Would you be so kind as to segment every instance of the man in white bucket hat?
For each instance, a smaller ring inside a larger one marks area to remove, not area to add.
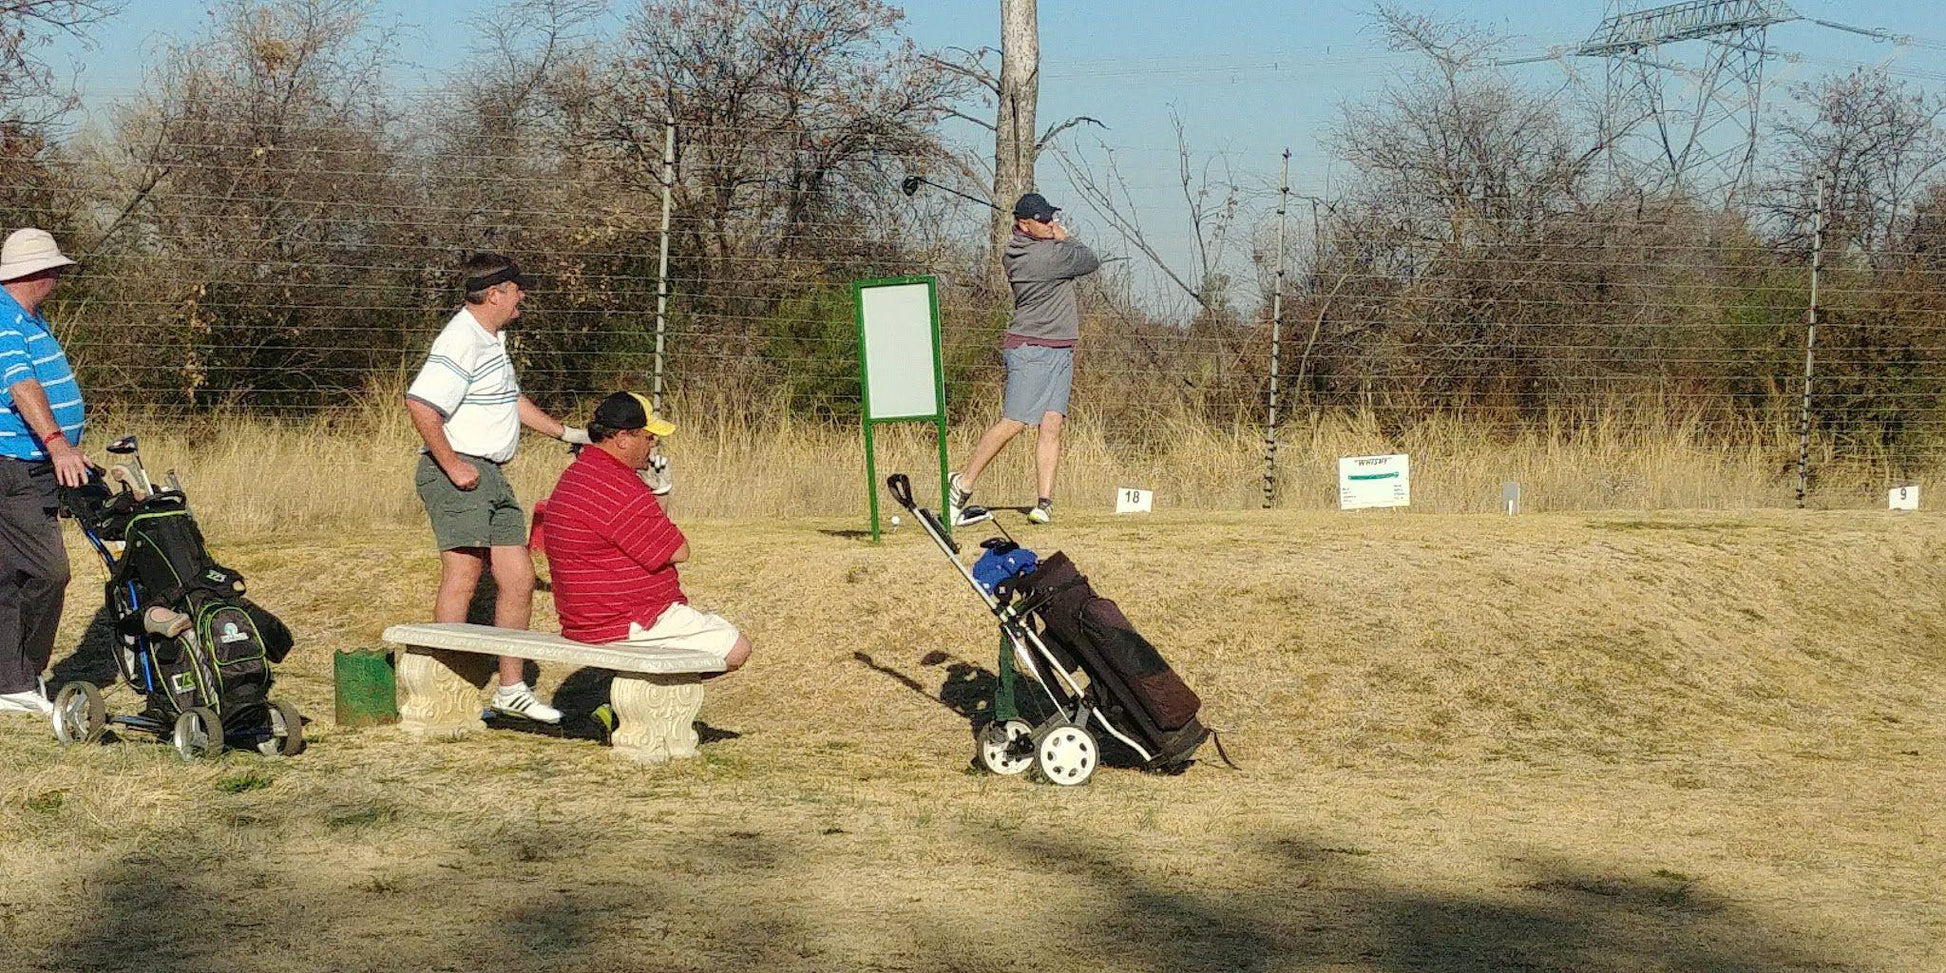
[[[50,659],[70,572],[57,518],[56,486],[82,486],[91,466],[78,447],[83,432],[84,404],[69,363],[39,309],[54,290],[63,268],[73,265],[46,231],[29,228],[15,231],[0,244],[0,713],[51,714],[51,705],[40,686],[39,677]]]

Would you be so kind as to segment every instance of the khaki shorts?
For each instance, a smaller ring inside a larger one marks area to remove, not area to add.
[[[482,458],[462,455],[461,459],[479,469],[480,479],[472,491],[460,491],[429,455],[422,454],[415,475],[417,491],[428,513],[439,550],[526,545],[528,536],[525,516],[500,466]]]
[[[629,634],[622,644],[627,644],[699,651],[725,661],[741,636],[736,628],[721,616],[696,610],[685,604],[677,603],[666,609],[647,630],[638,623],[631,623]]]

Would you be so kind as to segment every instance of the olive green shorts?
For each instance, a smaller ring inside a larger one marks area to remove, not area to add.
[[[427,510],[439,550],[501,546],[524,546],[528,539],[526,518],[499,464],[478,457],[461,455],[461,459],[479,470],[481,479],[471,491],[459,490],[429,455],[422,454],[415,475],[417,491]]]

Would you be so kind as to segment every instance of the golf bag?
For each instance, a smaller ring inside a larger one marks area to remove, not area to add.
[[[993,720],[977,728],[977,764],[998,775],[1020,774],[1032,769],[1042,780],[1067,787],[1086,783],[1100,764],[1101,746],[1111,739],[1125,747],[1142,768],[1168,772],[1190,765],[1202,743],[1214,735],[1197,719],[1202,703],[1112,602],[1097,595],[1066,556],[1058,552],[1041,559],[1005,535],[982,541],[983,553],[971,567],[961,560],[961,549],[934,511],[918,505],[907,476],[893,473],[885,482],[896,503],[915,515],[921,528],[997,618],[1002,641]],[[1012,675],[1016,667],[1047,695],[1055,710],[1034,726],[1012,713]],[[960,520],[960,526],[992,521],[990,511],[979,521]]]
[[[160,490],[143,497],[128,489],[113,493],[97,478],[81,488],[63,491],[62,502],[100,553],[109,572],[104,594],[122,651],[118,660],[129,684],[143,693],[155,714],[171,718],[194,706],[212,709],[227,726],[260,719],[272,681],[270,666],[286,657],[294,642],[290,631],[280,620],[245,597],[242,575],[212,559],[183,494],[178,490]],[[107,545],[119,541],[119,555]]]
[[[1099,596],[1065,554],[1057,552],[1040,561],[1035,571],[1002,584],[1017,610],[1040,620],[1041,635],[1051,654],[1069,673],[1086,672],[1092,695],[1111,724],[1130,730],[1152,753],[1151,766],[1170,766],[1189,759],[1210,734],[1198,719],[1201,701],[1148,640],[1137,631],[1113,601]]]

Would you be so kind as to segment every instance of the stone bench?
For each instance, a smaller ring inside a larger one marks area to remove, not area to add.
[[[589,645],[551,634],[462,623],[397,624],[384,630],[384,640],[404,647],[397,666],[401,729],[420,738],[456,738],[484,728],[482,694],[497,673],[496,657],[505,656],[612,671],[611,705],[617,719],[612,739],[615,756],[649,764],[697,755],[698,738],[693,725],[702,703],[701,675],[725,671],[722,660],[703,652],[629,646],[625,644]]]

